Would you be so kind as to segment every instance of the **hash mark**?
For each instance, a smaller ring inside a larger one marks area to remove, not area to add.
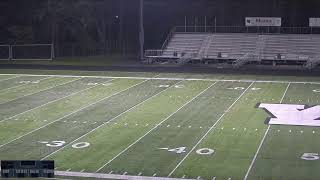
[[[110,171],[109,174],[112,174],[113,172],[114,171]]]
[[[124,172],[123,175],[126,175],[127,173],[128,172]]]
[[[158,174],[154,173],[153,176],[154,177]]]
[[[215,180],[216,178],[217,177],[213,177],[212,180]]]
[[[65,171],[70,171],[72,169],[70,168]]]
[[[137,175],[140,176],[142,175],[142,172],[141,172]]]
[[[84,172],[86,170],[84,169],[83,169],[79,172]]]

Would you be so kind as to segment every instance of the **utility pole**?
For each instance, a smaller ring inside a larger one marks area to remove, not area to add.
[[[144,6],[143,8],[144,4],[144,0],[140,0],[140,22],[139,20],[140,26],[139,36],[140,44],[140,59],[142,60],[144,57]]]

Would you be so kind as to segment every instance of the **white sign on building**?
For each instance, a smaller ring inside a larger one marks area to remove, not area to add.
[[[276,17],[246,17],[245,22],[246,22],[246,26],[270,26],[281,27],[282,22],[281,19],[282,18]]]
[[[312,27],[320,27],[320,18],[309,18],[309,26]]]

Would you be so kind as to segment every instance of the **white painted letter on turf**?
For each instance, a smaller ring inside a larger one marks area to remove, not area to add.
[[[263,108],[274,116],[270,119],[269,124],[280,125],[291,125],[310,126],[320,126],[320,106],[315,106],[308,108],[305,107],[305,105],[285,104],[265,104],[263,103],[259,105],[259,108]]]

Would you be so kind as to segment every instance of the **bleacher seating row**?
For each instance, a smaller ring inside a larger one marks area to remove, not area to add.
[[[197,60],[206,59],[208,60],[213,59],[222,59],[233,60],[237,63],[244,64],[240,61],[295,61],[304,62],[313,61],[312,65],[319,63],[318,57],[320,57],[320,35],[304,34],[268,34],[260,35],[262,34],[230,33],[174,33],[166,47],[162,51],[161,56],[163,57],[177,59],[183,59],[183,62],[187,62],[186,59],[199,59]]]

